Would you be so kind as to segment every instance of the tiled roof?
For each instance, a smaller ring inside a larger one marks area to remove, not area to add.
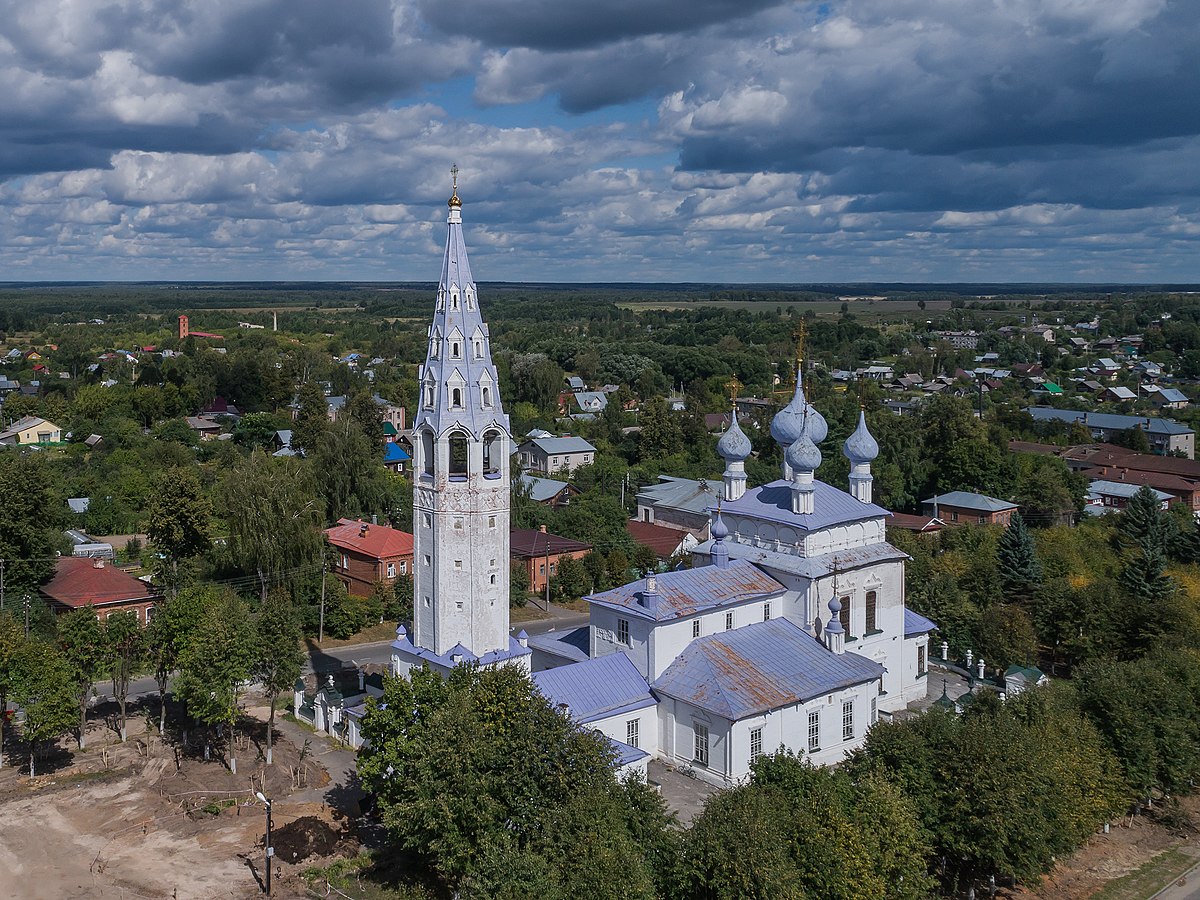
[[[375,559],[387,559],[404,556],[411,556],[413,552],[413,535],[384,525],[373,524],[344,518],[339,520],[339,524],[324,531],[329,542],[336,547],[357,552]]]
[[[654,691],[686,702],[731,721],[807,701],[840,689],[880,678],[884,667],[852,652],[834,654],[813,636],[786,619],[779,618],[694,640],[653,684]]]
[[[582,724],[625,712],[656,705],[647,683],[624,653],[614,653],[576,663],[534,673],[532,677],[540,692],[556,706],[566,704],[572,717]]]
[[[1038,421],[1082,422],[1086,425],[1109,430],[1125,430],[1137,427],[1141,427],[1151,434],[1180,435],[1193,433],[1193,429],[1173,420],[1156,417],[1133,416],[1070,410],[1063,410],[1044,407],[1029,407],[1025,411]]]
[[[959,491],[951,491],[922,501],[923,505],[932,505],[945,506],[981,512],[991,513],[1018,509],[1017,504],[973,492]]]
[[[554,555],[571,552],[591,550],[593,545],[535,529],[519,529],[510,531],[510,556],[515,557],[532,557],[543,556],[548,553]]]
[[[153,587],[112,565],[104,564],[100,567],[96,566],[96,560],[87,557],[71,558],[64,557],[57,560],[55,574],[48,583],[42,586],[41,592],[51,599],[68,606],[78,608],[92,604],[96,606],[156,598],[157,594]]]
[[[708,566],[665,573],[657,576],[654,593],[647,593],[648,580],[644,578],[584,599],[601,606],[627,611],[639,617],[662,621],[693,615],[700,611],[756,600],[765,600],[781,595],[785,590],[784,586],[749,562],[734,560],[726,567]]]
[[[791,483],[781,479],[748,491],[740,499],[722,504],[726,515],[737,515],[786,524],[807,531],[814,531],[839,525],[888,516],[888,511],[872,503],[863,503],[844,491],[820,481],[814,481],[813,514],[797,514],[792,512]]]
[[[934,630],[938,627],[935,622],[906,607],[904,613],[904,637],[907,638],[927,633]]]

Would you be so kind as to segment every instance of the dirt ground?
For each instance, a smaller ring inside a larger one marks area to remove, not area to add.
[[[217,754],[205,762],[201,742],[192,736],[192,745],[182,750],[139,727],[128,743],[102,745],[106,739],[101,725],[87,753],[61,753],[39,764],[49,773],[31,780],[7,760],[0,777],[0,895],[15,900],[53,900],[77,898],[248,898],[262,895],[264,808],[253,796],[259,790],[272,799],[276,853],[276,896],[301,896],[293,871],[325,855],[356,852],[343,816],[320,802],[290,802],[287,795],[320,787],[329,780],[311,747],[304,760],[299,747],[279,735],[274,747],[274,766],[267,768],[259,753],[266,727],[237,739],[234,752],[239,759],[237,775],[230,772]]]
[[[1009,891],[1002,895],[1015,900],[1085,900],[1103,888],[1106,883],[1129,873],[1162,851],[1183,840],[1193,844],[1200,844],[1200,836],[1194,832],[1184,835],[1169,830],[1150,817],[1141,816],[1114,824],[1108,835],[1097,834],[1080,850],[1064,861],[1040,885]],[[1200,824],[1200,794],[1181,799],[1181,805],[1195,823]]]

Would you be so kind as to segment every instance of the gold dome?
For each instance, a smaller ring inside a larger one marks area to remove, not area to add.
[[[457,194],[457,182],[458,168],[455,164],[451,169],[453,189],[452,196],[448,201],[448,208],[461,208],[462,204]]]

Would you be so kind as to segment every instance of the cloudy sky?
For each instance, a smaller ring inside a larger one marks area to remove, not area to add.
[[[307,279],[434,280],[439,269],[450,164],[457,163],[473,265],[480,280],[621,281],[1028,280],[1200,281],[1200,2],[1188,0],[473,0],[0,0],[0,279]]]

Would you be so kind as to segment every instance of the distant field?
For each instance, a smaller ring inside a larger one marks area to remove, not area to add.
[[[837,301],[755,301],[699,300],[694,301],[634,301],[617,303],[619,307],[635,311],[642,310],[684,310],[700,308],[718,308],[742,310],[748,312],[769,312],[781,308],[798,308],[805,311],[812,309],[818,316],[835,316],[840,314],[844,301],[850,312],[861,318],[887,319],[942,312],[951,309],[950,300],[934,300],[926,301],[924,310],[920,308],[916,300],[873,301],[867,300]]]

